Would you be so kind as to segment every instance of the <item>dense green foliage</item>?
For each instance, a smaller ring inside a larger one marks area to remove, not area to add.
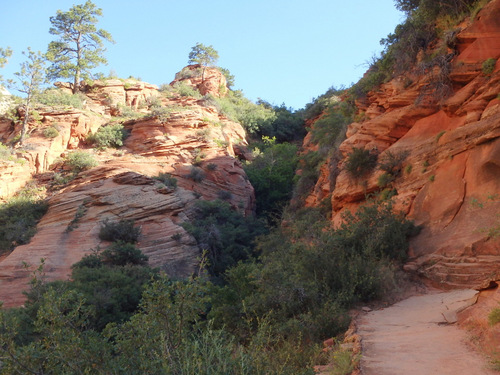
[[[153,177],[155,179],[159,181],[163,184],[168,187],[175,188],[177,187],[177,179],[170,174],[161,172],[157,176]]]
[[[140,235],[140,229],[134,225],[134,220],[126,220],[122,219],[117,222],[112,222],[107,219],[102,223],[99,233],[99,238],[106,241],[114,242],[119,241],[127,243],[136,243]]]
[[[212,45],[206,46],[202,43],[198,43],[192,47],[191,51],[189,54],[189,59],[188,64],[200,64],[202,67],[202,80],[204,80],[204,76],[206,68],[207,67],[215,65],[219,57],[218,52],[214,49]]]
[[[237,90],[238,91],[229,91],[225,97],[217,98],[209,95],[205,97],[206,104],[215,106],[219,111],[232,120],[241,123],[249,133],[254,134],[258,132],[261,127],[265,127],[275,119],[275,115],[273,111],[262,104],[256,104],[243,96],[242,92]]]
[[[241,316],[269,314],[275,329],[282,334],[316,340],[322,337],[334,336],[345,328],[348,320],[344,314],[346,308],[359,301],[367,301],[381,295],[384,291],[393,287],[393,260],[405,259],[407,248],[406,237],[414,232],[414,226],[400,215],[393,214],[391,204],[369,204],[353,215],[346,215],[346,224],[334,231],[318,210],[303,210],[298,212],[293,220],[286,220],[287,225],[279,228],[259,241],[258,248],[262,253],[261,264],[240,264],[227,273],[228,284],[221,288],[211,313],[217,324],[223,324],[237,332],[245,332],[246,328],[241,323]]]
[[[0,252],[4,252],[12,250],[16,246],[28,243],[36,232],[36,225],[43,215],[47,212],[48,206],[46,202],[33,197],[21,195],[10,199],[9,201],[0,205]]]
[[[92,134],[87,137],[87,140],[100,149],[110,147],[118,148],[122,146],[124,140],[128,134],[123,127],[123,125],[118,123],[105,126],[99,128],[95,134]]]
[[[302,111],[295,111],[291,108],[287,108],[285,104],[278,106],[273,106],[264,101],[261,100],[256,104],[261,105],[275,112],[272,121],[264,121],[256,132],[258,136],[263,137],[275,138],[277,143],[301,141],[306,133]]]
[[[49,106],[60,106],[76,108],[80,109],[83,108],[84,94],[73,94],[67,93],[62,90],[54,89],[47,89],[37,96],[37,102]]]
[[[129,244],[117,243],[103,251],[97,250],[85,257],[73,267],[72,281],[43,284],[41,275],[36,274],[25,307],[0,311],[0,349],[3,353],[0,374],[36,372],[51,374],[67,373],[188,374],[313,374],[311,366],[319,349],[310,343],[334,335],[345,329],[349,321],[346,311],[355,302],[369,300],[394,287],[393,270],[406,255],[407,245],[406,239],[414,227],[401,216],[393,213],[390,204],[370,204],[351,215],[346,215],[344,225],[334,231],[317,209],[300,210],[292,217],[286,217],[286,224],[257,240],[257,251],[249,246],[257,234],[262,233],[260,224],[235,212],[224,202],[200,202],[196,219],[190,231],[207,251],[210,272],[217,275],[219,282],[215,285],[198,276],[184,281],[176,281],[160,276],[143,264],[146,259]]]
[[[223,275],[226,270],[235,265],[241,260],[245,260],[255,255],[254,249],[255,245],[254,241],[257,236],[264,233],[265,229],[263,223],[252,217],[245,217],[239,213],[233,210],[229,204],[220,200],[214,201],[198,201],[196,207],[195,218],[192,222],[183,224],[184,228],[195,237],[200,248],[207,252],[208,262],[207,268],[211,275],[217,278]]]
[[[245,171],[255,191],[257,206],[257,215],[262,215],[270,218],[276,215],[279,216],[283,208],[291,198],[295,179],[295,173],[298,161],[297,150],[297,146],[287,143],[273,144],[264,147],[263,151],[258,153],[252,161],[244,166]]]
[[[377,163],[377,155],[369,150],[364,149],[360,148],[353,148],[351,152],[347,157],[346,161],[345,168],[353,177],[361,177],[365,175],[374,169]]]
[[[65,157],[64,161],[66,165],[68,165],[72,173],[78,173],[87,169],[89,169],[98,165],[98,162],[93,154],[83,151],[78,150],[70,153]]]
[[[22,146],[28,129],[28,123],[33,116],[31,110],[32,104],[41,91],[41,85],[46,81],[46,61],[40,52],[34,52],[28,47],[27,51],[22,54],[26,56],[26,60],[22,63],[19,71],[13,74],[16,76],[16,81],[13,80],[9,81],[9,87],[13,88],[26,96],[22,100],[24,110],[24,114],[19,142]]]

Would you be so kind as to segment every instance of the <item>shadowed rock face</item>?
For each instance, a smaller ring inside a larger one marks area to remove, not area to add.
[[[168,99],[161,96],[155,86],[135,81],[107,80],[85,88],[85,109],[43,107],[38,109],[41,121],[30,125],[31,133],[23,148],[17,150],[17,157],[24,160],[23,164],[13,161],[0,161],[0,199],[8,199],[34,176],[40,184],[50,185],[54,171],[62,172],[65,168],[57,159],[72,150],[84,148],[99,160],[99,166],[81,173],[62,189],[48,192],[49,210],[37,226],[37,233],[28,244],[20,246],[0,261],[0,298],[6,306],[19,306],[25,301],[21,291],[26,288],[32,273],[23,266],[23,262],[30,264],[32,271],[39,263],[41,258],[45,259],[45,273],[47,280],[67,279],[71,272],[70,267],[97,246],[104,247],[109,244],[100,240],[98,234],[104,220],[132,219],[142,230],[137,246],[149,257],[150,265],[161,269],[173,277],[186,277],[195,271],[200,253],[196,240],[184,230],[181,224],[192,219],[193,206],[198,199],[214,200],[222,197],[245,216],[253,214],[255,205],[254,192],[235,153],[246,148],[246,134],[240,124],[230,121],[213,108],[194,98],[171,95]],[[121,150],[92,150],[86,143],[87,136],[112,120],[118,105],[134,108],[143,113],[143,117],[123,124],[130,134]],[[19,131],[18,126],[6,119],[0,121],[0,138],[4,143],[12,140]],[[170,108],[167,115],[153,117],[146,104],[153,96],[163,107]],[[160,173],[168,173],[177,180],[177,187],[166,186],[153,178]],[[56,125],[59,134],[54,138],[43,137],[43,129]],[[206,81],[210,82],[211,74],[207,74]]]
[[[333,160],[322,168],[320,177],[312,194],[307,199],[307,204],[316,205],[331,194],[333,223],[338,224],[344,211],[353,210],[363,203],[366,195],[380,190],[377,181],[383,171],[377,169],[362,181],[356,181],[343,168],[345,158],[354,147],[376,150],[382,159],[386,153],[407,154],[402,165],[402,172],[392,185],[397,193],[394,199],[396,209],[402,210],[424,229],[411,240],[411,262],[406,266],[443,287],[466,287],[479,288],[488,286],[491,280],[500,280],[500,238],[491,234],[500,227],[500,106],[500,66],[498,62],[492,75],[482,73],[482,63],[489,58],[500,59],[500,0],[493,0],[481,11],[473,22],[457,35],[458,53],[451,65],[452,94],[445,100],[437,99],[426,104],[416,104],[423,86],[433,78],[429,76],[417,77],[409,88],[402,84],[403,79],[397,78],[381,87],[378,91],[369,93],[365,102],[358,104],[360,110],[365,112],[367,120],[349,125],[346,139],[340,146],[340,163]],[[339,175],[331,176],[332,169]]]

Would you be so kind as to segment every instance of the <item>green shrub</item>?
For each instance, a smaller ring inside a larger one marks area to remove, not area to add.
[[[186,177],[198,183],[204,180],[206,176],[205,175],[204,171],[200,168],[196,166],[192,166],[189,173]]]
[[[173,87],[177,93],[181,96],[186,96],[195,98],[199,98],[198,99],[202,97],[198,90],[195,88],[181,81],[182,82],[176,82],[173,86]]]
[[[352,122],[350,117],[346,117],[340,110],[339,105],[330,106],[325,114],[313,124],[311,132],[311,141],[321,147],[332,147],[337,145],[344,138],[347,125]]]
[[[209,171],[215,171],[217,168],[217,164],[213,163],[208,163],[206,167]]]
[[[252,217],[245,217],[240,213],[233,210],[229,204],[220,200],[214,201],[198,201],[196,205],[195,218],[191,223],[184,223],[183,226],[189,233],[195,237],[200,248],[207,251],[208,261],[208,269],[211,275],[217,277],[222,276],[227,269],[233,266],[240,260],[248,259],[252,254],[255,238],[264,232],[264,228],[263,223]]]
[[[135,243],[137,242],[141,232],[139,227],[134,227],[134,220],[126,220],[122,219],[117,222],[111,222],[107,218],[102,224],[99,233],[99,239],[112,242],[120,241],[126,243]]]
[[[86,213],[88,209],[85,204],[87,202],[83,202],[85,203],[80,204],[75,213],[74,217],[67,227],[66,230],[68,233],[72,231],[76,228],[78,227],[78,223],[80,220]]]
[[[174,178],[171,174],[162,172],[157,175],[159,176],[152,177],[155,179],[163,183],[165,186],[170,187],[175,189],[177,186],[177,180],[178,179]]]
[[[0,252],[10,251],[18,245],[27,244],[36,232],[36,226],[38,222],[46,212],[48,208],[47,202],[42,200],[34,199],[28,196],[18,196],[10,199],[7,203],[0,204]]]
[[[184,67],[180,72],[176,73],[175,78],[175,80],[180,80],[192,78],[197,77],[201,77],[202,73],[202,68],[191,69],[188,67]]]
[[[119,240],[111,244],[111,245],[101,252],[101,259],[104,264],[110,264],[118,266],[133,265],[147,265],[148,257],[143,254],[137,247],[130,242],[130,239],[126,238],[129,242],[124,242]]]
[[[354,147],[351,152],[347,157],[345,164],[345,168],[352,176],[357,178],[365,175],[372,171],[375,167],[377,162],[377,155],[374,153],[368,150]]]
[[[226,201],[232,199],[232,194],[230,191],[224,190],[219,190],[217,193],[217,195],[218,199]]]
[[[76,108],[81,109],[83,108],[83,104],[86,98],[85,95],[79,93],[75,94],[71,94],[61,90],[55,89],[47,89],[41,94],[37,96],[37,101],[42,104],[49,106],[64,106]]]
[[[92,168],[98,165],[98,161],[93,154],[83,151],[75,151],[70,153],[66,156],[64,160],[65,164],[70,167],[71,172],[76,173]]]
[[[269,219],[275,215],[280,213],[284,205],[290,200],[293,190],[295,178],[295,173],[298,163],[297,146],[287,143],[271,145],[265,148],[263,152],[256,156],[253,161],[244,165],[244,169],[255,191],[257,206],[257,215],[266,217]]]
[[[305,154],[304,154],[299,157],[299,167],[301,172],[294,190],[293,197],[297,199],[301,200],[307,196],[315,185],[319,176],[320,170],[325,161],[325,155],[323,155],[317,151],[311,151]]]
[[[482,71],[484,75],[491,75],[493,72],[495,68],[496,64],[496,59],[492,58],[488,58],[490,59],[485,60],[482,65]]]
[[[92,134],[87,137],[87,140],[97,147],[101,149],[109,147],[119,148],[119,147],[123,146],[123,142],[127,134],[122,124],[113,124],[99,128],[95,134]]]
[[[397,152],[387,151],[378,159],[379,164],[378,165],[379,169],[394,177],[394,178],[398,177],[401,173],[402,165],[404,161],[407,157],[409,153],[408,151]]]
[[[271,127],[272,122],[276,119],[276,115],[273,109],[262,103],[256,104],[244,97],[241,91],[229,91],[225,97],[220,98],[216,98],[208,95],[203,98],[206,106],[210,105],[215,106],[217,110],[233,121],[241,123],[248,132],[252,134],[258,134],[260,130]]]
[[[44,128],[43,133],[43,135],[47,138],[54,138],[58,136],[59,134],[59,132],[55,127],[52,126]]]
[[[377,184],[379,187],[384,188],[389,185],[394,181],[394,176],[390,174],[386,173],[384,173],[378,177]]]

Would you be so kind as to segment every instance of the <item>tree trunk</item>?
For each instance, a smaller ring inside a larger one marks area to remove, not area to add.
[[[29,118],[30,103],[28,98],[27,104],[26,102],[25,107],[25,112],[22,126],[20,140],[19,138],[19,143],[22,147],[24,141],[28,126]]]
[[[74,94],[78,92],[80,88],[79,86],[80,84],[80,71],[77,67],[77,70],[75,74],[72,91],[73,93]]]

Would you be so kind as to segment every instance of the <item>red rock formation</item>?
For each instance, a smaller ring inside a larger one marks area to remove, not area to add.
[[[181,82],[198,90],[203,95],[209,94],[215,97],[223,97],[227,92],[227,84],[225,76],[216,68],[206,67],[203,74],[203,67],[200,64],[190,65],[184,68],[181,72],[176,75],[176,79],[169,84],[174,87],[177,82]]]
[[[445,100],[436,104],[418,104],[417,98],[421,97],[421,89],[432,77],[426,76],[418,78],[407,88],[402,83],[405,79],[397,78],[368,95],[366,101],[357,104],[365,112],[367,120],[349,125],[346,140],[340,145],[341,161],[331,160],[321,170],[321,176],[312,195],[307,198],[308,205],[315,205],[331,193],[333,222],[338,224],[345,210],[354,210],[364,202],[366,194],[382,190],[377,184],[378,177],[384,172],[377,169],[365,178],[356,180],[343,169],[343,160],[354,147],[377,150],[380,158],[389,152],[396,155],[406,153],[401,175],[392,184],[397,193],[394,199],[396,207],[405,211],[424,230],[411,241],[411,261],[406,267],[419,273],[435,283],[445,287],[485,287],[493,280],[500,280],[500,238],[491,234],[500,227],[500,104],[500,63],[496,65],[495,72],[486,76],[481,70],[482,63],[489,58],[500,59],[500,0],[494,0],[484,7],[473,22],[457,35],[458,54],[452,62],[450,78],[453,85],[453,93]]]
[[[23,265],[23,261],[31,264],[31,270],[39,264],[40,258],[45,258],[45,273],[48,280],[67,279],[72,265],[95,247],[107,245],[97,237],[103,220],[133,219],[142,228],[138,246],[149,258],[149,263],[164,270],[170,275],[178,277],[186,276],[194,272],[200,252],[195,241],[182,227],[182,223],[191,220],[192,208],[197,199],[225,199],[236,209],[247,215],[253,214],[255,202],[253,188],[247,178],[240,162],[235,157],[235,148],[242,149],[246,146],[246,134],[240,124],[230,121],[213,108],[194,98],[175,96],[164,99],[153,85],[133,80],[106,80],[84,86],[86,101],[84,110],[70,109],[39,108],[40,120],[30,124],[30,136],[17,156],[25,161],[24,165],[11,161],[0,162],[0,196],[5,199],[11,196],[35,174],[41,182],[50,183],[52,170],[59,167],[54,162],[69,149],[88,147],[85,142],[88,135],[110,121],[117,107],[132,107],[144,112],[144,117],[124,123],[131,134],[120,151],[93,151],[101,165],[81,174],[62,190],[50,192],[49,210],[37,226],[37,233],[28,245],[19,246],[0,263],[0,298],[8,307],[22,304],[24,298],[21,292],[27,287],[31,274]],[[5,142],[11,141],[20,130],[8,119],[0,123],[0,139]],[[154,95],[167,109],[163,115],[152,115],[145,104]],[[153,178],[161,172],[169,173],[177,179],[177,188],[165,186]],[[59,134],[54,138],[43,137],[43,130],[49,126],[57,126]],[[215,73],[209,68],[206,80],[210,81]],[[85,212],[77,220],[76,211]]]

